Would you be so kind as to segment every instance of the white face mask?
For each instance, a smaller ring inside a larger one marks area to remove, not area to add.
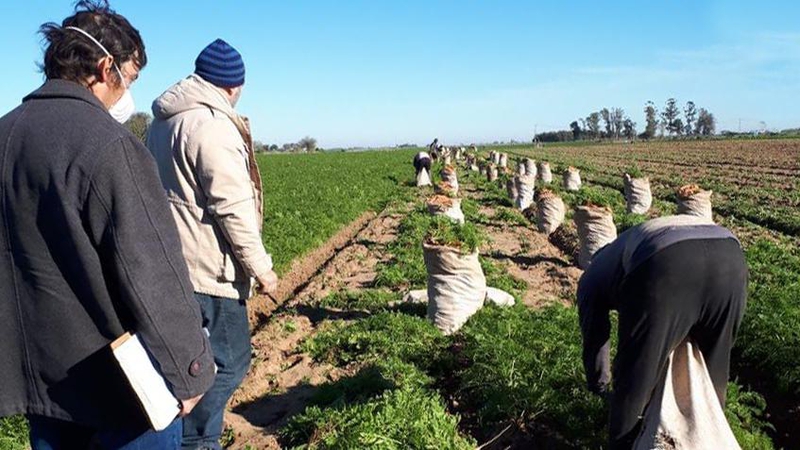
[[[135,111],[135,103],[130,90],[127,86],[123,95],[109,110],[109,114],[117,121],[122,124],[126,123],[128,121]],[[124,85],[125,83],[120,72],[120,76]]]
[[[122,124],[128,121],[135,111],[135,103],[129,88],[118,65],[114,62],[114,66],[118,74],[121,82],[125,87],[125,91],[122,96],[109,110],[109,114],[117,121]],[[68,29],[81,33],[93,42],[108,56],[114,58],[100,42],[84,30],[76,27],[65,27]]]

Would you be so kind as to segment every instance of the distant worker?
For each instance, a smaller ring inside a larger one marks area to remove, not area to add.
[[[205,326],[208,330],[215,361],[219,369],[214,385],[191,414],[184,419],[183,449],[219,449],[226,403],[247,374],[251,357],[250,334],[246,301],[251,296],[252,280],[256,280],[260,293],[272,292],[278,284],[271,257],[264,248],[261,236],[263,217],[262,183],[255,160],[249,121],[235,111],[245,80],[245,67],[241,55],[225,41],[218,39],[206,47],[195,60],[195,73],[170,88],[153,103],[154,120],[150,128],[147,143],[156,160],[183,246],[183,255],[189,265],[196,300],[200,306]]]
[[[623,233],[613,242],[596,253],[589,268],[580,279],[577,295],[583,343],[583,360],[590,392],[604,395],[610,392],[609,385],[614,384],[610,400],[610,449],[630,449],[642,424],[641,418],[663,373],[672,350],[687,338],[698,347],[703,356],[719,402],[724,409],[731,349],[745,308],[748,270],[740,244],[730,231],[704,218],[682,215],[653,219]],[[609,357],[610,331],[609,313],[612,309],[619,312],[618,347],[612,379]]]
[[[429,153],[431,157],[434,161],[436,161],[442,156],[440,153],[441,147],[442,149],[442,144],[439,144],[439,142],[438,138],[435,138],[433,142],[429,145]]]
[[[431,156],[425,152],[418,152],[413,159],[413,164],[415,168],[417,181],[417,186],[421,186],[430,185]]]

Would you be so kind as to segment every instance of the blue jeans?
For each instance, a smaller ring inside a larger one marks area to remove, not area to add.
[[[81,450],[99,447],[104,450],[178,450],[181,444],[182,426],[181,420],[176,420],[166,429],[160,432],[148,431],[143,434],[121,431],[99,430],[56,419],[39,416],[27,416],[30,424],[30,442],[33,450]]]
[[[187,450],[221,450],[220,439],[223,429],[223,417],[227,402],[243,380],[250,366],[251,354],[250,332],[246,304],[245,300],[237,300],[194,293],[200,306],[203,319],[203,326],[209,331],[211,347],[218,371],[213,385],[189,416],[185,417],[183,423],[183,440],[182,449]]]

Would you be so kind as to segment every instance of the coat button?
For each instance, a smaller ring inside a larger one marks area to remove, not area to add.
[[[191,376],[198,377],[196,376],[200,375],[201,365],[199,361],[195,361],[191,364],[189,372]]]

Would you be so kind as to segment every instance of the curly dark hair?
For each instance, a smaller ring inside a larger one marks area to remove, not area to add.
[[[43,63],[39,66],[47,79],[63,79],[78,82],[82,82],[93,75],[98,75],[97,62],[107,55],[95,43],[77,31],[65,29],[70,26],[80,28],[98,40],[110,53],[118,66],[132,60],[140,70],[148,63],[145,47],[138,30],[132,26],[128,20],[111,9],[107,0],[80,0],[75,3],[75,14],[65,19],[60,25],[52,22],[43,24],[39,31],[47,43]],[[114,70],[114,78],[119,77]]]

